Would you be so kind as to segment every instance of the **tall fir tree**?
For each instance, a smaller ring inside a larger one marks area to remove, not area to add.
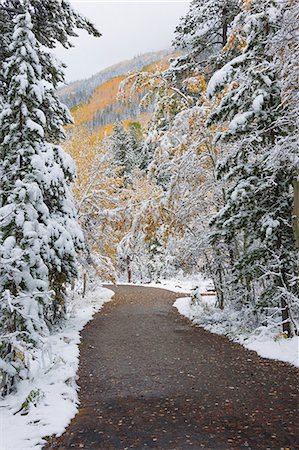
[[[122,167],[124,176],[127,171],[129,164],[129,140],[127,132],[124,127],[123,122],[119,122],[114,125],[113,132],[110,139],[112,155],[113,155],[113,161],[115,165]]]
[[[238,0],[193,0],[186,15],[181,18],[180,22],[175,31],[175,38],[173,42],[173,46],[178,49],[183,50],[184,54],[175,60],[168,71],[169,75],[176,79],[179,85],[182,85],[185,79],[195,73],[205,74],[208,79],[215,69],[223,60],[224,54],[220,52],[226,46],[231,25],[235,17],[239,11]]]
[[[113,158],[113,163],[121,168],[124,181],[124,185],[126,185],[132,181],[132,172],[136,169],[144,170],[148,165],[150,156],[144,146],[141,126],[139,122],[131,122],[126,130],[122,122],[120,122],[114,126],[113,133],[110,138],[112,158]]]
[[[76,251],[83,248],[83,237],[76,221],[76,213],[70,186],[74,176],[73,162],[59,146],[59,142],[64,136],[63,125],[71,120],[68,111],[59,101],[55,93],[56,84],[63,79],[62,68],[45,49],[44,45],[54,46],[54,41],[63,42],[67,47],[67,36],[74,35],[73,29],[76,25],[73,15],[70,24],[68,20],[50,30],[48,36],[43,38],[40,2],[6,1],[1,6],[1,19],[8,14],[12,16],[13,29],[5,28],[6,36],[10,36],[10,44],[5,49],[1,67],[3,92],[2,97],[3,108],[0,115],[1,192],[0,220],[1,224],[0,247],[0,326],[1,330],[0,357],[1,393],[8,393],[18,380],[29,376],[31,363],[41,349],[42,337],[48,334],[52,323],[56,323],[64,315],[67,285],[76,275]],[[47,16],[55,12],[62,21],[66,11],[72,11],[68,3],[47,2]],[[40,12],[34,16],[36,8]],[[36,27],[38,21],[41,28]],[[58,15],[61,6],[61,16]]]
[[[1,148],[1,158],[3,169],[1,188],[1,244],[0,248],[1,274],[0,292],[1,296],[1,330],[4,335],[1,341],[1,368],[3,372],[2,388],[9,390],[14,379],[21,371],[29,346],[37,344],[41,333],[47,332],[47,326],[44,319],[45,311],[49,306],[50,294],[47,262],[48,250],[48,239],[47,224],[50,217],[48,209],[43,200],[43,194],[39,184],[42,173],[32,167],[32,161],[42,153],[44,132],[42,125],[44,117],[39,107],[42,99],[41,78],[41,69],[36,49],[36,44],[32,29],[30,14],[24,14],[16,17],[13,41],[10,47],[12,57],[8,59],[4,75],[8,81],[8,92],[0,120],[3,137]]]

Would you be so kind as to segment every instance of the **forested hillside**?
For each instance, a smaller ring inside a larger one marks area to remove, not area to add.
[[[134,57],[133,59],[121,62],[101,71],[87,79],[72,82],[58,89],[58,95],[62,102],[66,104],[70,109],[89,100],[97,88],[104,83],[114,78],[125,75],[134,70],[141,70],[146,66],[154,62],[161,60],[169,55],[170,51],[152,52]]]
[[[125,79],[129,72],[126,72],[125,74],[110,78],[96,87],[87,101],[81,103],[71,109],[72,114],[74,119],[74,123],[76,127],[83,125],[90,131],[96,130],[106,125],[115,123],[119,121],[128,119],[135,120],[142,114],[140,107],[141,93],[130,97],[126,103],[119,98],[119,89],[121,82]],[[172,55],[168,54],[167,55],[143,67],[142,70],[153,72],[158,69],[162,70],[169,66],[169,60]],[[150,112],[150,104],[143,112]]]

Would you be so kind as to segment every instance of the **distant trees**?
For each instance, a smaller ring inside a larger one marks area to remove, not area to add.
[[[113,164],[112,155],[109,151],[108,139],[99,139],[97,135],[90,132],[81,126],[72,130],[65,145],[65,150],[75,159],[77,167],[77,175],[73,190],[77,205],[78,213],[78,219],[83,231],[85,239],[85,250],[80,256],[80,261],[84,271],[92,276],[97,275],[104,280],[115,281],[116,254],[116,247],[120,239],[119,234],[122,227],[122,220],[116,213],[122,209],[121,187],[123,186],[122,167]]]
[[[88,79],[76,81],[59,88],[58,93],[60,100],[70,108],[73,108],[83,103],[88,102],[96,91],[98,87],[104,84],[108,81],[124,76],[131,71],[138,71],[155,62],[168,57],[170,51],[161,51],[157,52],[151,52],[141,55],[135,56],[133,59],[119,63],[101,71]]]
[[[115,281],[117,267],[122,265],[120,255],[117,251],[123,238],[130,230],[135,217],[145,197],[152,193],[152,185],[147,182],[146,173],[149,162],[152,157],[151,152],[152,146],[144,141],[143,128],[139,122],[118,122],[111,131],[111,135],[106,137],[99,136],[97,132],[92,132],[81,126],[68,128],[68,138],[64,149],[76,160],[78,173],[74,187],[74,192],[77,203],[79,222],[82,228],[86,242],[85,250],[80,257],[84,272],[88,272],[92,277],[95,273],[105,280]]]
[[[55,92],[58,82],[63,80],[62,66],[45,49],[54,47],[57,41],[69,47],[69,36],[73,36],[76,27],[83,28],[95,35],[99,35],[90,23],[72,10],[69,4],[56,1],[32,2],[7,1],[0,4],[1,50],[1,98],[2,110],[0,115],[1,195],[0,220],[1,224],[0,247],[0,357],[1,393],[9,392],[17,380],[28,377],[32,361],[41,349],[41,338],[49,332],[49,328],[64,315],[67,285],[76,275],[76,251],[83,248],[83,237],[76,221],[76,215],[70,185],[74,178],[74,169],[72,161],[59,146],[59,142],[64,136],[63,126],[71,121],[68,111],[59,101]]]
[[[132,172],[136,169],[145,170],[147,167],[151,158],[149,146],[145,146],[144,143],[143,133],[139,122],[129,122],[127,130],[125,129],[123,123],[120,122],[115,125],[112,134],[109,139],[110,143],[110,148],[113,164],[121,167],[125,184],[132,182]]]

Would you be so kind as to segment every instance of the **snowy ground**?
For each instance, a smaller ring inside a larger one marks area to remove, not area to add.
[[[213,296],[203,296],[200,302],[196,302],[192,301],[191,297],[177,299],[174,305],[180,313],[196,324],[214,333],[225,335],[234,341],[239,343],[248,349],[256,351],[260,356],[271,359],[275,359],[290,363],[299,367],[299,336],[287,340],[279,330],[270,332],[267,327],[260,327],[251,334],[247,332],[242,333],[237,327],[231,325],[238,322],[231,316],[239,313],[230,311],[228,316],[228,312],[223,312],[215,307],[216,298]],[[200,276],[182,280],[170,280],[163,282],[158,286],[165,287],[176,292],[190,292],[197,286],[199,292],[205,293],[210,282]]]
[[[203,290],[206,290],[209,285],[210,285],[211,281],[205,278],[200,274],[196,275],[188,276],[181,275],[183,276],[165,280],[161,280],[158,284],[153,282],[144,284],[142,283],[134,283],[134,285],[139,286],[152,287],[161,288],[169,290],[173,292],[186,294],[190,293],[194,288],[199,287]],[[129,285],[133,283],[120,282],[119,284]]]
[[[61,435],[77,411],[78,403],[76,376],[79,360],[79,354],[80,332],[84,326],[92,317],[94,313],[100,310],[104,303],[111,299],[113,292],[101,287],[94,291],[90,291],[84,300],[80,297],[75,300],[71,310],[69,320],[65,322],[64,327],[49,337],[45,345],[44,360],[40,362],[40,366],[33,380],[20,382],[17,394],[13,394],[0,401],[0,450],[19,450],[40,449],[45,443],[43,437],[55,434]],[[35,407],[31,402],[27,415],[22,415],[26,410],[19,411],[31,391],[37,399]]]

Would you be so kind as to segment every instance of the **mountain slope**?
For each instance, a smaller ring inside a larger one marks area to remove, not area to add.
[[[128,122],[134,120],[142,121],[150,114],[150,109],[141,113],[139,106],[141,94],[137,94],[131,97],[129,102],[120,101],[118,98],[119,85],[125,79],[129,72],[136,70],[142,70],[150,72],[166,69],[173,54],[162,52],[146,54],[132,60],[123,62],[118,65],[111,67],[87,80],[83,81],[79,81],[61,89],[59,93],[60,98],[66,102],[69,107],[74,104],[71,108],[72,115],[74,119],[74,124],[70,128],[84,127],[88,130],[101,136],[110,133],[115,122],[122,121]],[[124,72],[121,74],[114,77],[115,72]],[[79,102],[82,98],[87,100]],[[100,84],[95,83],[101,80]]]
[[[130,60],[123,61],[107,68],[97,73],[90,78],[73,82],[59,89],[58,93],[61,100],[64,103],[70,108],[74,107],[89,100],[96,88],[107,81],[121,75],[125,75],[129,72],[135,70],[140,70],[147,65],[160,60],[170,55],[170,51],[164,50],[157,52],[152,52],[137,56]]]

